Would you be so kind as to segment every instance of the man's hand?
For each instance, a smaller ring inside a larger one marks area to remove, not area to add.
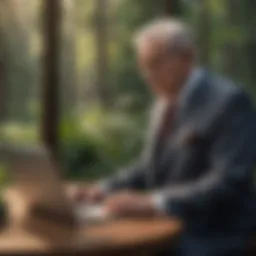
[[[70,199],[76,202],[77,202],[96,203],[101,201],[104,199],[105,195],[101,189],[96,185],[84,186],[74,185],[68,186],[67,193]]]
[[[154,216],[159,214],[156,208],[152,199],[151,195],[147,194],[141,194],[128,191],[124,192],[123,192],[108,197],[105,202],[106,209],[109,214],[114,216],[127,217],[125,216],[144,217],[149,217]]]

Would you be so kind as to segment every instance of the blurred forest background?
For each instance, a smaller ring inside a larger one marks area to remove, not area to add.
[[[255,15],[256,1],[246,0],[108,0],[61,0],[60,57],[58,61],[58,73],[60,77],[59,99],[60,105],[59,139],[59,152],[68,177],[79,179],[92,179],[107,175],[125,165],[138,155],[143,141],[143,136],[147,122],[147,107],[151,102],[151,97],[138,73],[131,42],[133,33],[144,23],[158,17],[173,16],[181,18],[193,25],[198,37],[200,61],[202,65],[228,76],[247,88],[252,95],[256,97],[256,71],[256,36],[255,32],[256,22]],[[0,140],[9,143],[27,145],[39,143],[40,135],[43,76],[43,63],[44,35],[42,27],[44,0],[0,0]]]

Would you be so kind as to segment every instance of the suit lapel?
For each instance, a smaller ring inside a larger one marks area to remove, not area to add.
[[[177,127],[183,122],[186,111],[188,106],[196,91],[196,88],[203,82],[204,72],[204,71],[200,69],[196,69],[193,73],[181,92],[179,97],[178,104],[176,120],[175,119],[176,127]]]
[[[178,101],[177,112],[173,122],[173,126],[172,131],[167,139],[168,141],[165,146],[164,155],[169,151],[169,148],[173,146],[172,140],[177,134],[180,129],[184,124],[184,121],[187,121],[185,117],[187,106],[189,103],[189,99],[195,90],[195,88],[200,82],[202,80],[203,74],[202,70],[198,69],[199,70],[195,70],[195,74],[192,76],[184,87],[181,93]],[[155,105],[152,110],[151,119],[147,141],[147,153],[150,160],[150,163],[154,166],[156,163],[158,141],[159,141],[160,130],[162,125],[164,116],[164,112],[166,108],[167,102],[161,100],[157,100]]]
[[[177,112],[173,122],[172,132],[171,132],[167,143],[163,146],[165,146],[163,158],[169,158],[168,154],[172,149],[175,145],[174,141],[177,136],[179,136],[179,133],[183,131],[182,130],[186,128],[185,126],[189,125],[190,121],[192,121],[187,118],[188,107],[192,105],[191,100],[193,99],[198,87],[200,87],[200,84],[204,82],[203,76],[204,78],[203,71],[199,69],[198,69],[194,75],[187,83],[181,93],[178,101]]]

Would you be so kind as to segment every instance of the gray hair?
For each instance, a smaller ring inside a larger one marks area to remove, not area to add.
[[[195,39],[191,28],[185,23],[181,21],[174,19],[161,19],[149,23],[144,26],[135,34],[134,38],[134,42],[136,49],[145,42],[149,40],[156,40],[166,44],[168,50],[181,51],[194,51],[195,47]]]

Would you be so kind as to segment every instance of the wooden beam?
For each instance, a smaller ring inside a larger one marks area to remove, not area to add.
[[[44,19],[44,64],[44,76],[42,97],[42,127],[41,134],[42,140],[46,147],[50,149],[54,156],[57,156],[59,137],[58,139],[59,113],[59,89],[60,85],[59,68],[60,49],[61,11],[61,0],[43,0],[44,6],[44,11],[43,15]]]

